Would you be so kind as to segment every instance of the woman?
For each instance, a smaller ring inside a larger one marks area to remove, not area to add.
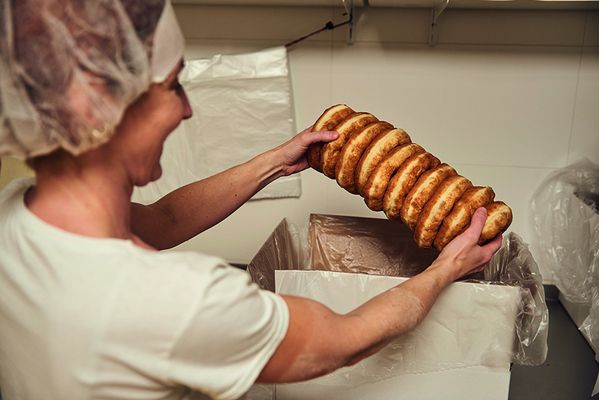
[[[485,219],[484,209],[478,210],[469,229],[447,246],[436,261],[423,273],[380,295],[344,316],[312,300],[261,291],[249,281],[247,274],[226,265],[222,260],[198,253],[156,251],[176,245],[222,220],[269,182],[306,168],[305,152],[311,143],[336,139],[336,132],[302,132],[286,143],[226,172],[179,189],[149,207],[129,203],[133,188],[155,180],[161,175],[160,157],[164,140],[182,120],[191,117],[191,108],[176,76],[181,69],[182,40],[168,3],[159,0],[146,2],[102,0],[97,2],[5,0],[2,20],[12,20],[14,43],[2,43],[2,129],[0,133],[0,155],[13,154],[26,158],[37,174],[35,180],[16,181],[0,193],[0,385],[4,399],[159,399],[240,398],[254,382],[290,382],[312,378],[360,361],[421,321],[439,294],[451,281],[482,269],[500,245],[500,237],[482,248],[476,244]]]

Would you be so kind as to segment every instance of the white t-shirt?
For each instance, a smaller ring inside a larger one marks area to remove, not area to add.
[[[24,193],[35,182],[27,179],[14,182],[0,193],[0,386],[4,400],[75,399],[201,399],[207,396],[218,399],[237,399],[247,391],[285,336],[289,319],[287,307],[283,299],[252,284],[247,273],[229,266],[218,258],[191,252],[156,252],[143,249],[126,240],[90,238],[66,232],[44,222],[29,211],[24,204]]]

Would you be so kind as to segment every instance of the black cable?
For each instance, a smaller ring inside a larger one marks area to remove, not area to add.
[[[304,36],[287,43],[285,45],[286,48],[289,48],[300,42],[301,42],[313,36],[326,30],[332,30],[352,22],[352,15],[350,15],[349,19],[341,23],[335,24],[331,21],[328,21],[324,26],[324,27],[319,29]]]

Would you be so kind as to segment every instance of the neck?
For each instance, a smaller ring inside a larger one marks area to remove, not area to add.
[[[34,165],[37,178],[37,186],[27,194],[26,203],[31,212],[46,222],[66,231],[84,236],[126,239],[134,239],[130,229],[130,198],[133,187],[124,171],[116,165],[111,165],[110,159],[102,157],[102,152],[92,151],[78,157],[74,157],[64,152],[60,152],[35,160]]]

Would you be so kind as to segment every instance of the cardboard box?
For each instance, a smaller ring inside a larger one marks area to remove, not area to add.
[[[369,399],[491,399],[504,400],[508,398],[511,365],[515,344],[519,339],[515,328],[521,316],[522,291],[520,287],[474,282],[459,282],[453,284],[442,293],[426,318],[417,328],[399,338],[378,353],[351,367],[341,369],[327,376],[301,383],[281,385],[270,388],[263,386],[249,395],[250,399],[302,400]],[[380,293],[408,279],[386,274],[412,276],[427,267],[436,256],[435,251],[418,249],[404,226],[391,221],[362,218],[312,215],[308,238],[309,246],[290,230],[285,221],[279,225],[247,268],[261,286],[283,294],[297,295],[317,300],[339,313],[346,313]]]

